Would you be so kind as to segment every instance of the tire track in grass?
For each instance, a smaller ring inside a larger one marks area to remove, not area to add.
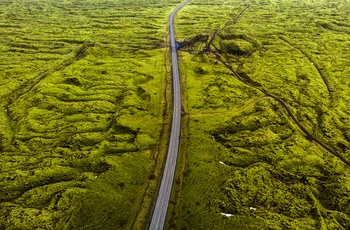
[[[49,70],[43,75],[39,75],[33,80],[31,85],[26,85],[17,92],[8,103],[16,109],[23,109],[23,114],[16,120],[11,120],[12,124],[20,126],[14,133],[12,147],[17,151],[1,153],[7,157],[0,162],[0,166],[5,162],[15,162],[7,169],[8,173],[15,171],[19,174],[7,175],[5,170],[0,176],[6,180],[2,184],[0,205],[5,202],[15,203],[22,207],[19,200],[25,200],[24,194],[31,193],[44,187],[49,189],[53,186],[67,181],[74,183],[84,184],[86,179],[97,176],[107,170],[110,166],[105,156],[118,156],[124,153],[138,152],[139,148],[134,143],[138,132],[118,122],[117,110],[121,105],[117,104],[124,99],[125,95],[116,90],[112,91],[108,88],[95,91],[93,89],[83,90],[88,82],[77,79],[73,82],[63,78],[61,84],[53,84],[49,85],[41,81],[57,71],[61,71],[70,65],[83,58],[90,47],[89,45],[80,48],[72,58],[64,61],[65,65]],[[91,152],[98,149],[104,154],[97,159],[91,159]],[[34,101],[30,99],[40,94],[44,100]],[[97,88],[99,84],[106,85],[106,81],[94,81]],[[135,97],[139,96],[137,90],[131,87]],[[23,101],[28,101],[28,106],[21,106]],[[58,168],[59,174],[51,173]],[[67,97],[66,93],[71,93],[71,97]],[[109,95],[109,100],[103,99]],[[59,156],[57,159],[53,159],[53,156]],[[34,95],[33,89],[38,90]],[[25,151],[17,154],[18,150]],[[41,170],[44,166],[48,169]],[[114,86],[113,81],[109,82]]]
[[[82,46],[70,54],[71,57],[67,59],[62,61],[62,63],[57,65],[50,69],[44,70],[44,71],[20,86],[19,88],[13,91],[11,95],[6,100],[4,107],[3,115],[5,122],[2,126],[7,126],[8,132],[7,133],[9,141],[13,144],[14,138],[14,134],[13,130],[14,130],[17,122],[13,118],[11,111],[11,107],[19,98],[28,93],[40,82],[47,77],[51,75],[56,72],[64,70],[64,69],[85,57],[87,50],[96,44],[88,43],[84,43]]]
[[[334,95],[332,94],[336,91],[334,85],[327,77],[321,66],[318,65],[313,59],[310,55],[294,44],[289,41],[288,40],[288,39],[282,36],[278,36],[279,40],[280,39],[298,51],[307,58],[311,65],[313,65],[317,71],[322,80],[326,87],[329,95],[330,97],[330,102],[329,106],[333,105],[332,104],[332,101],[334,101]]]
[[[339,159],[348,166],[350,166],[350,162],[347,160],[341,155],[323,143],[308,132],[304,127],[296,118],[287,105],[283,100],[274,95],[269,93],[265,90],[254,86],[247,82],[227,63],[226,63],[216,51],[211,51],[221,63],[233,73],[236,78],[248,86],[258,90],[263,93],[267,97],[269,97],[275,100],[286,111],[288,116],[293,122],[304,134],[308,140],[313,141],[316,143],[325,150],[331,154]]]
[[[71,65],[85,57],[86,53],[91,46],[92,48],[95,44],[88,43],[84,43],[80,48],[73,52],[72,53],[73,57],[70,57],[62,62],[62,63],[50,69],[45,70],[41,73],[32,79],[25,83],[12,93],[12,95],[8,100],[9,102],[7,106],[15,101],[20,97],[25,94],[29,92],[42,80],[56,72],[61,71]]]
[[[255,104],[265,99],[266,99],[270,98],[264,94],[264,95],[258,97],[252,100],[246,104],[240,107],[235,110],[226,112],[210,112],[198,113],[194,113],[190,114],[191,117],[204,116],[204,115],[219,114],[232,114],[242,112],[250,107]]]
[[[225,61],[223,59],[219,53],[218,54],[217,48],[213,44],[214,50],[209,49],[205,49],[214,55],[218,61],[219,61],[240,81],[246,85],[250,87],[260,91],[261,92],[267,97],[269,97],[275,100],[286,112],[288,116],[293,122],[301,131],[306,137],[309,141],[313,141],[329,153],[336,157],[348,166],[350,166],[350,162],[341,155],[333,150],[333,149],[329,147],[315,137],[307,131],[303,125],[299,122],[291,111],[288,106],[283,100],[276,96],[270,93],[264,89],[257,87],[248,82],[234,70],[232,66],[231,66]],[[246,11],[247,7],[240,12],[236,18],[235,18],[234,22],[235,24],[238,20],[243,14]],[[327,85],[328,80],[324,83]],[[215,36],[217,35],[216,33]]]
[[[219,33],[226,29],[230,26],[235,24],[242,15],[250,6],[251,5],[245,2],[247,1],[243,0],[244,4],[245,4],[245,8],[239,12],[239,14],[231,21],[225,24],[222,28],[218,30],[213,33],[211,38],[205,49],[206,50],[210,50],[210,46],[217,36],[218,34]]]

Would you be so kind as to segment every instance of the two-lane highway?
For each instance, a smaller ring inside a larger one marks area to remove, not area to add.
[[[174,178],[175,170],[179,147],[180,138],[181,122],[181,96],[180,81],[177,52],[175,36],[174,23],[174,18],[176,14],[183,6],[187,4],[190,0],[186,1],[173,10],[170,16],[169,28],[170,32],[170,40],[172,63],[173,91],[173,108],[172,123],[169,143],[167,157],[164,168],[160,187],[155,208],[153,214],[150,226],[150,230],[158,230],[163,229],[164,225],[169,201]]]

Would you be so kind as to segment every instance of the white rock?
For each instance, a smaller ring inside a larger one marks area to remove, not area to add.
[[[223,215],[227,217],[231,217],[235,215],[228,213],[220,213]]]

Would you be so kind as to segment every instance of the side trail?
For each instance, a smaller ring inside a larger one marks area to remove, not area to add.
[[[350,162],[341,155],[325,144],[307,131],[303,125],[299,122],[291,111],[286,103],[280,98],[270,93],[264,89],[255,86],[248,82],[233,69],[222,57],[218,52],[218,49],[212,43],[216,37],[218,33],[222,31],[238,21],[238,20],[243,14],[250,6],[249,4],[245,3],[245,8],[236,16],[232,22],[226,23],[224,27],[219,30],[214,32],[211,39],[208,44],[204,50],[204,52],[211,53],[215,56],[217,60],[221,62],[237,79],[246,85],[259,91],[263,93],[265,97],[268,97],[274,99],[286,112],[288,116],[293,122],[304,134],[308,140],[313,141],[329,153],[336,157],[348,166],[350,166]],[[214,50],[211,49],[213,46]]]

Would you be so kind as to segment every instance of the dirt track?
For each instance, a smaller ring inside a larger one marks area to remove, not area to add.
[[[225,62],[221,56],[217,51],[217,49],[214,45],[214,50],[210,49],[210,47],[209,47],[219,32],[226,28],[230,25],[236,23],[237,21],[243,14],[250,5],[247,4],[245,8],[239,13],[237,17],[235,17],[234,21],[230,23],[227,23],[221,30],[214,32],[214,33],[211,40],[210,41],[206,50],[215,55],[216,59],[220,61],[224,66],[232,72],[237,79],[248,86],[260,91],[261,92],[267,97],[271,98],[278,102],[279,105],[286,111],[288,116],[293,122],[304,134],[308,140],[313,141],[316,143],[325,150],[342,161],[343,162],[348,166],[350,166],[350,162],[347,160],[341,155],[323,143],[315,137],[308,132],[303,125],[299,122],[291,111],[288,106],[283,100],[261,88],[259,88],[253,85],[248,82],[233,69],[229,64]]]

